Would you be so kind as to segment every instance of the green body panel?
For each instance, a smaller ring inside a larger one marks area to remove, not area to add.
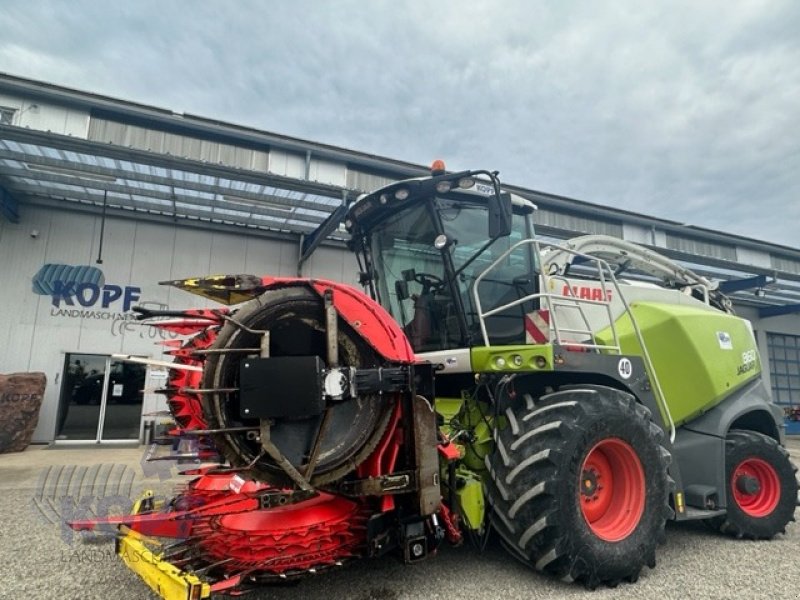
[[[471,348],[471,361],[473,372],[540,372],[553,370],[553,346],[548,344],[540,345],[482,346]]]
[[[643,302],[631,303],[631,309],[642,335],[673,420],[677,426],[710,409],[739,387],[759,376],[761,365],[754,337],[748,323],[739,317],[724,313],[690,306]],[[623,355],[643,355],[629,316],[624,315],[615,324]],[[608,328],[595,335],[598,343],[613,344],[612,330]]]
[[[472,471],[462,466],[457,469],[457,474],[458,488],[456,492],[457,504],[457,512],[462,516],[464,526],[475,531],[480,531],[483,527],[485,515],[485,502],[482,479]]]
[[[440,430],[458,449],[461,457],[455,472],[456,480],[454,490],[456,503],[452,508],[462,517],[464,526],[475,531],[482,531],[485,517],[485,501],[483,475],[486,469],[485,458],[493,449],[492,426],[495,420],[488,405],[465,393],[462,398],[442,397],[435,399],[435,410],[442,418]],[[441,477],[443,481],[449,481],[448,463],[444,461],[441,464]],[[505,427],[505,419],[497,418],[498,424]]]
[[[486,470],[485,457],[494,449],[492,428],[495,420],[491,412],[491,407],[486,403],[470,399],[465,404],[464,409],[458,417],[459,427],[471,432],[471,441],[465,445],[465,451],[462,463],[475,472],[480,473]],[[498,419],[498,426],[502,425],[505,419]]]
[[[442,418],[448,429],[445,433],[450,434],[449,425],[452,419],[461,412],[463,406],[465,401],[463,398],[439,397],[436,397],[435,402],[434,409]]]

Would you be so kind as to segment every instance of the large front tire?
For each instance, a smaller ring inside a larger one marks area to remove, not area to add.
[[[592,588],[602,583],[614,585],[623,580],[635,581],[644,565],[654,567],[656,546],[663,537],[665,520],[671,513],[668,503],[670,479],[668,475],[669,454],[662,444],[664,432],[652,422],[649,411],[630,394],[603,386],[584,386],[557,391],[534,401],[529,395],[506,410],[507,425],[496,432],[496,450],[486,461],[490,471],[489,495],[493,506],[491,516],[492,524],[513,554],[535,569],[567,581],[579,581]]]
[[[711,520],[711,526],[737,538],[770,539],[779,533],[784,533],[786,525],[793,520],[797,501],[798,484],[795,474],[797,468],[793,466],[785,449],[773,439],[761,433],[742,430],[730,430],[726,440],[726,476],[728,501],[726,515]]]

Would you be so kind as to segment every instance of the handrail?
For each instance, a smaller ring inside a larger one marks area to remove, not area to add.
[[[595,263],[598,273],[604,300],[600,301],[577,297],[572,294],[571,287],[567,286],[570,291],[568,295],[561,295],[544,292],[530,294],[484,312],[480,301],[479,288],[484,278],[518,248],[525,245],[533,245],[538,259],[542,256],[540,243],[534,239],[525,239],[514,243],[475,278],[472,291],[484,345],[489,346],[490,342],[486,324],[486,318],[527,302],[538,299],[544,301],[549,311],[551,325],[549,333],[551,343],[555,333],[555,341],[560,345],[567,345],[590,349],[607,349],[622,354],[608,293],[608,283],[610,282],[632,324],[633,330],[641,350],[646,369],[651,378],[656,399],[668,422],[671,443],[675,440],[676,428],[642,334],[628,302],[609,264],[605,260],[554,244],[543,244],[581,258],[590,263]],[[561,332],[584,333],[584,331],[559,328],[556,307],[577,309],[587,327],[586,333],[593,333],[587,317],[583,309],[583,305],[600,305],[605,306],[612,335],[613,345],[566,341],[562,340]],[[542,288],[548,289],[548,283],[552,280],[568,281],[562,276],[542,273]]]

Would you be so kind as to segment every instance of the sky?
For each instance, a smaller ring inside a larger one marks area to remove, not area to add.
[[[500,171],[503,181],[531,189],[800,248],[800,4],[794,0],[657,1],[613,0],[548,2],[533,0],[458,1],[374,0],[212,1],[131,0],[127,2],[4,0],[0,5],[0,71],[11,74],[420,164],[442,157],[450,169],[486,168]]]

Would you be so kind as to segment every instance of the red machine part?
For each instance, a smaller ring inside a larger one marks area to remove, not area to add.
[[[366,522],[371,511],[362,502],[322,492],[311,499],[261,510],[259,496],[268,486],[254,481],[235,481],[239,476],[233,473],[216,473],[210,472],[196,479],[163,510],[142,514],[69,522],[70,526],[76,531],[107,530],[124,525],[144,535],[185,540],[175,554],[175,558],[191,568],[197,569],[216,564],[225,565],[211,575],[216,581],[212,587],[215,592],[236,593],[244,578],[251,575],[260,579],[293,577],[340,564],[347,559],[362,555],[366,545]]]
[[[366,539],[365,528],[366,516],[360,503],[322,492],[316,497],[294,504],[266,509],[223,515],[209,519],[195,525],[192,535],[197,536],[207,561],[214,562],[225,560],[225,571],[231,573],[243,570],[273,575],[288,575],[331,566],[361,553]]]
[[[67,524],[74,530],[79,531],[107,530],[122,525],[149,536],[174,538],[186,538],[192,535],[195,526],[211,517],[223,514],[246,511],[253,511],[259,507],[259,502],[255,495],[269,487],[265,484],[250,480],[244,480],[235,473],[227,472],[213,472],[210,467],[205,473],[194,479],[162,510],[151,512],[94,519],[69,521]]]
[[[440,513],[445,527],[445,531],[448,542],[454,545],[460,545],[463,541],[463,535],[458,526],[459,519],[457,514],[453,513],[449,507],[443,502],[440,507]]]
[[[336,565],[347,559],[362,555],[366,546],[366,520],[376,509],[374,501],[350,499],[321,492],[317,497],[296,503],[267,509],[237,511],[194,522],[192,536],[203,550],[204,560],[211,562],[224,561],[225,580],[214,586],[215,591],[223,591],[246,575],[289,577]],[[358,478],[374,477],[393,472],[403,441],[402,420],[402,402],[397,402],[385,434],[374,451],[356,472]],[[193,484],[190,496],[217,491],[224,495],[216,498],[197,512],[209,515],[224,506],[226,490],[235,486],[223,476],[207,476]],[[377,510],[384,512],[394,509],[394,498],[389,495],[377,499]],[[233,505],[228,508],[243,506],[232,496]]]
[[[328,290],[334,291],[333,303],[339,314],[349,324],[383,357],[392,361],[409,363],[414,361],[414,353],[401,328],[379,304],[353,287],[329,280],[263,276],[260,285],[248,284],[247,288],[235,288],[237,298],[248,297],[255,298],[267,290],[293,286],[307,286],[323,297]],[[201,329],[203,321],[220,322],[220,315],[225,309],[184,310],[185,318],[176,320],[171,323],[162,322],[160,326],[182,334],[191,333],[194,326],[197,330]],[[215,287],[223,287],[216,281]],[[232,279],[238,279],[242,276],[233,276]],[[248,280],[257,278],[248,275]]]
[[[264,277],[259,291],[295,285],[308,285],[323,297],[328,290],[333,290],[333,303],[340,316],[382,356],[388,360],[410,363],[415,361],[414,353],[402,329],[379,304],[352,287],[328,280]],[[152,323],[154,327],[182,335],[194,334],[185,343],[168,351],[174,357],[176,363],[202,367],[206,360],[194,352],[207,349],[214,343],[228,309],[193,309],[184,311],[185,317]],[[202,372],[171,368],[168,387],[168,402],[172,414],[181,429],[206,429],[206,423],[203,416],[200,398],[188,390],[200,387]]]
[[[173,499],[172,506],[174,510],[181,510],[188,511],[206,506],[223,498],[229,497],[234,494],[250,495],[269,488],[267,484],[251,480],[245,480],[235,473],[227,472],[216,472],[209,470],[207,472],[193,480]]]
[[[175,340],[166,341],[165,345],[173,347],[166,353],[173,356],[177,364],[202,367],[205,361],[204,357],[197,355],[195,351],[208,349],[215,341],[220,328],[224,321],[223,316],[229,312],[225,309],[217,310],[185,310],[186,318],[157,322],[150,326],[182,335],[194,334],[185,341]],[[203,372],[180,369],[170,369],[168,384],[166,389],[170,411],[180,428],[189,430],[206,428],[206,422],[203,416],[200,397],[188,390],[200,387]]]
[[[263,286],[262,290],[295,285],[308,285],[322,297],[328,289],[333,290],[333,303],[340,316],[356,331],[385,359],[396,362],[411,363],[415,361],[415,355],[407,338],[398,324],[378,303],[354,288],[337,282],[321,279],[281,278],[265,276],[262,280]]]
[[[214,592],[239,593],[247,578],[290,577],[338,564],[349,558],[363,554],[366,547],[366,521],[371,513],[395,509],[394,499],[390,494],[375,500],[355,500],[323,492],[308,500],[262,509],[260,497],[268,488],[266,484],[244,479],[234,471],[202,470],[163,510],[106,519],[71,522],[70,526],[79,531],[123,524],[145,535],[183,539],[185,545],[178,556],[194,556],[195,568],[216,564]],[[334,306],[341,317],[387,360],[406,363],[415,362],[414,353],[402,330],[383,308],[353,288],[331,281],[264,277],[262,290],[293,285],[308,285],[322,297],[332,289]],[[206,358],[196,351],[208,349],[214,343],[227,311],[185,311],[185,318],[155,323],[155,327],[191,338],[166,342],[177,364],[203,367]],[[166,392],[170,409],[181,430],[207,429],[200,398],[190,390],[201,386],[202,371],[171,369]],[[394,472],[404,439],[402,424],[402,402],[397,402],[386,431],[378,446],[357,470],[357,477],[374,477]]]
[[[608,542],[618,542],[631,534],[640,521],[645,505],[645,476],[641,463],[634,449],[625,441],[615,438],[608,438],[599,442],[589,451],[583,464],[580,476],[579,501],[583,515],[590,529],[597,537]]]
[[[202,372],[179,369],[170,369],[168,385],[168,403],[170,411],[178,424],[182,429],[206,429],[206,422],[202,412],[201,400],[199,396],[187,390],[201,387]],[[213,342],[220,327],[214,326],[204,330],[189,339],[178,349],[167,353],[175,355],[175,363],[196,366],[203,366],[204,360],[191,356],[191,351],[208,348]]]
[[[780,500],[781,489],[780,478],[774,466],[759,458],[749,458],[737,465],[731,478],[731,489],[735,502],[742,511],[749,516],[759,518],[768,516],[774,511]]]
[[[201,475],[193,480],[163,510],[126,516],[69,522],[74,530],[95,530],[124,525],[144,535],[185,540],[176,558],[182,562],[191,555],[194,569],[216,564],[221,565],[211,575],[215,592],[236,594],[251,576],[261,579],[290,578],[339,564],[348,559],[363,555],[366,548],[366,522],[370,514],[394,509],[393,496],[384,496],[376,500],[355,500],[323,492],[308,500],[262,509],[259,495],[268,490],[267,484],[245,479],[238,472],[216,471],[212,468],[200,470]],[[357,471],[358,477],[371,477],[390,473],[395,469],[403,439],[401,402],[397,402],[386,432],[378,446]]]
[[[376,477],[390,473],[394,470],[403,440],[403,433],[400,423],[402,415],[402,403],[397,401],[385,433],[377,447],[363,463],[357,468],[356,473],[359,478]],[[386,512],[395,508],[394,496],[388,495],[381,498],[380,512]]]

